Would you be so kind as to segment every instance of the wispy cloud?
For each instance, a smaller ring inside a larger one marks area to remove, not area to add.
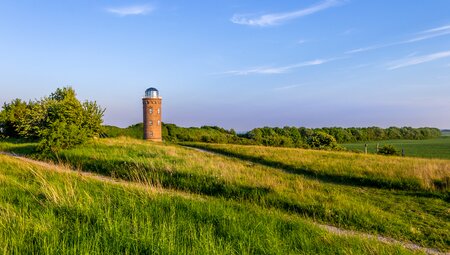
[[[450,25],[446,25],[444,26],[438,27],[430,29],[416,33],[414,37],[411,38],[406,40],[388,43],[382,44],[373,45],[371,46],[354,49],[346,52],[346,54],[352,54],[357,53],[374,50],[389,47],[399,45],[412,43],[421,41],[438,37],[448,35],[450,35]]]
[[[384,48],[392,45],[390,44],[386,44],[382,45],[375,45],[364,47],[359,48],[347,51],[346,54],[351,54],[363,52],[369,51],[377,49]]]
[[[155,8],[149,5],[135,5],[131,6],[115,7],[107,8],[106,11],[119,16],[139,15],[145,15],[153,11],[154,9]]]
[[[423,33],[432,33],[445,31],[449,31],[450,29],[450,25],[447,25],[443,26],[427,30],[422,32]]]
[[[416,37],[410,39],[403,42],[401,43],[410,43],[425,40],[450,34],[450,25],[445,25],[447,26],[443,26],[427,30],[423,31],[418,33]]]
[[[301,86],[301,84],[296,84],[298,85],[292,85],[277,87],[276,87],[272,89],[278,91],[282,90],[286,90],[294,88]]]
[[[329,8],[334,7],[342,3],[342,1],[334,0],[327,0],[310,7],[290,12],[280,13],[266,14],[261,16],[255,17],[251,17],[248,15],[236,14],[231,18],[231,22],[242,25],[254,26],[258,26],[263,27],[277,25],[290,20],[301,17],[310,15],[315,13]]]
[[[420,56],[414,57],[410,57],[399,60],[394,61],[388,64],[388,70],[393,70],[409,66],[416,65],[429,62],[440,59],[450,57],[450,51],[442,51],[444,52],[439,52],[427,55]]]
[[[286,66],[276,67],[257,67],[248,69],[240,70],[236,70],[228,71],[221,74],[240,75],[261,74],[279,74],[286,73],[293,69],[309,66],[314,66],[323,64],[331,61],[334,59],[315,59],[317,60],[308,61],[295,64]]]

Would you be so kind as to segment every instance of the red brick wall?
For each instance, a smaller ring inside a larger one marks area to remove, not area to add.
[[[161,105],[162,107],[162,102],[161,98],[142,98],[143,106],[143,112],[144,134],[144,139],[147,140],[158,141],[162,141],[162,134],[161,129],[162,121],[161,123],[162,110]]]

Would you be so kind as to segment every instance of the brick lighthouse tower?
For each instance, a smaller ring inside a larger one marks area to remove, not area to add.
[[[159,95],[158,90],[152,87],[145,90],[145,97],[142,98],[143,106],[143,113],[144,135],[144,139],[154,141],[162,141],[161,122],[161,113],[162,99]]]

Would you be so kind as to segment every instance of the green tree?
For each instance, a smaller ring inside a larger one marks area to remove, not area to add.
[[[15,99],[8,103],[4,103],[2,110],[0,113],[0,117],[2,136],[7,137],[18,138],[19,136],[21,124],[23,121],[23,119],[29,112],[27,103],[19,99]]]
[[[77,99],[75,91],[70,87],[66,87],[61,89],[59,88],[50,95],[46,114],[44,118],[44,124],[40,136],[41,140],[38,147],[41,151],[50,152],[54,152],[81,144],[85,142],[90,138],[99,136],[102,131],[102,118],[105,111],[95,102],[91,102],[87,101],[82,103]]]
[[[334,137],[324,132],[320,131],[315,131],[311,136],[307,138],[307,143],[311,148],[318,149],[334,149],[338,147],[336,140]]]
[[[97,103],[88,101],[81,103],[76,97],[75,91],[69,87],[59,88],[48,97],[27,103],[19,99],[15,99],[10,103],[5,103],[0,114],[0,130],[3,136],[10,137],[40,139],[38,149],[47,152],[57,152],[58,150],[68,148],[82,143],[93,137],[99,136],[102,132],[102,119],[104,111]]]

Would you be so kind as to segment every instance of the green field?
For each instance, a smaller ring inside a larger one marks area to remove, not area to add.
[[[433,139],[417,140],[394,140],[378,141],[362,142],[345,144],[341,144],[344,148],[355,151],[364,152],[364,147],[367,142],[369,153],[376,153],[377,143],[380,146],[389,144],[395,146],[399,151],[404,150],[405,156],[412,157],[437,158],[450,159],[450,132],[443,132],[443,135],[441,137]]]
[[[73,173],[57,171],[0,155],[0,253],[5,254],[184,254],[239,254],[336,253],[372,254],[379,253],[409,254],[409,252],[397,246],[382,244],[376,241],[353,237],[341,237],[330,234],[298,216],[289,215],[276,210],[263,209],[249,204],[232,202],[225,199],[194,195],[170,190],[161,189],[142,184],[133,185],[103,181]]]
[[[210,247],[209,253],[392,253],[381,245],[371,246],[358,239],[339,241],[343,238],[332,235],[324,237],[322,232],[310,226],[312,222],[332,225],[340,228],[382,235],[428,247],[450,250],[450,230],[449,199],[450,161],[378,156],[341,152],[333,152],[254,146],[199,144],[194,145],[218,154],[205,153],[176,145],[151,143],[133,139],[120,138],[115,139],[100,139],[82,147],[63,151],[53,160],[80,171],[92,172],[161,191],[160,199],[139,202],[142,198],[131,191],[122,189],[114,193],[102,187],[107,184],[77,184],[75,200],[65,211],[68,217],[60,220],[54,214],[56,205],[40,201],[48,196],[33,180],[33,174],[25,173],[14,179],[7,175],[14,175],[13,166],[6,174],[3,166],[0,179],[16,187],[10,191],[2,189],[2,203],[21,217],[17,222],[30,222],[32,230],[12,226],[3,230],[1,247],[17,248],[30,239],[44,247],[46,243],[55,248],[57,242],[62,242],[67,249],[73,251],[74,247],[84,251],[88,250],[89,240],[96,240],[93,245],[97,249],[105,241],[113,243],[106,251],[117,249],[132,252],[136,243],[142,241],[139,249],[155,250],[158,242],[162,242],[159,254],[181,249],[189,253],[198,253],[204,245]],[[0,149],[37,157],[33,152],[35,144],[2,142]],[[133,225],[126,225],[131,219],[140,229],[148,223],[154,231],[138,237]],[[49,229],[55,228],[59,231],[68,224],[73,225],[61,239]],[[172,205],[170,212],[175,215],[170,224],[161,222],[170,221],[167,215],[157,208]],[[61,197],[75,192],[64,185],[49,189],[62,192]],[[18,242],[12,244],[6,233],[16,228]],[[23,187],[33,189],[23,191],[18,199],[11,196]],[[161,235],[169,236],[172,241],[165,244]],[[50,236],[39,235],[40,229],[47,230]],[[58,177],[51,177],[47,183],[57,182]],[[201,231],[191,237],[192,228]],[[41,249],[29,244],[27,249]],[[105,217],[106,225],[97,222]],[[321,241],[328,244],[316,247]],[[0,229],[9,224],[1,223]],[[127,235],[117,236],[125,231]],[[24,215],[17,212],[28,211]],[[256,226],[264,225],[263,230]],[[119,240],[125,244],[116,244]]]

